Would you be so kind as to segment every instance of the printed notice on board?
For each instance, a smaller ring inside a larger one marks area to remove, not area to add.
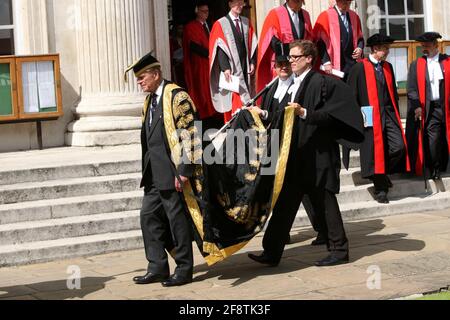
[[[43,110],[50,108],[54,108],[57,106],[56,99],[56,95],[54,71],[54,66],[52,61],[41,61],[37,62],[26,62],[22,64],[23,93],[24,103],[24,113],[38,113]]]
[[[35,62],[27,62],[22,64],[22,74],[23,88],[24,110],[25,113],[39,113],[39,98],[38,94],[37,73],[37,67]]]
[[[54,76],[54,66],[52,61],[37,62],[38,84],[38,91],[39,95],[40,109],[54,108],[57,106],[56,101],[55,81]]]

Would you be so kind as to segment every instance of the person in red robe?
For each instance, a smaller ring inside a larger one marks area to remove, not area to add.
[[[387,196],[392,184],[387,174],[410,172],[410,167],[407,144],[399,111],[399,100],[393,66],[387,61],[390,45],[395,41],[391,38],[378,33],[367,39],[367,46],[371,47],[371,53],[369,57],[356,64],[351,70],[348,79],[348,83],[352,89],[365,120],[365,138],[360,148],[361,172],[362,177],[373,181],[375,189],[376,200],[380,203],[390,203]]]
[[[249,19],[241,15],[246,2],[242,0],[229,0],[230,13],[217,21],[213,26],[210,39],[210,87],[213,104],[217,111],[224,114],[225,123],[229,121],[234,113],[251,100],[255,90],[252,86],[252,77],[255,73],[256,69],[257,49],[257,38]],[[234,78],[239,87],[233,91],[227,90],[220,87],[220,76],[227,82],[231,83]]]
[[[264,22],[260,37],[258,49],[257,76],[257,82],[256,86],[259,93],[276,75],[274,68],[275,53],[280,44],[289,44],[296,40],[309,40],[313,41],[313,33],[311,19],[309,13],[301,7],[305,4],[305,0],[288,0],[285,4],[271,10],[268,14]]]
[[[406,129],[412,169],[416,174],[437,180],[441,179],[441,173],[447,171],[450,149],[450,57],[446,54],[440,54],[438,39],[443,37],[437,32],[428,32],[421,35],[416,39],[421,45],[424,55],[411,64],[408,80],[408,111]]]
[[[218,113],[213,106],[209,86],[209,44],[210,28],[207,22],[209,15],[209,7],[207,1],[199,1],[195,9],[196,15],[196,19],[190,22],[185,26],[183,40],[185,78],[188,92],[196,106],[200,118],[203,122],[205,129],[213,128],[220,128],[223,124],[222,118],[218,119]]]
[[[351,68],[355,65],[357,61],[363,57],[364,39],[360,18],[356,12],[349,9],[353,0],[337,0],[336,5],[321,13],[318,18],[314,27],[313,33],[318,45],[322,68],[327,74],[333,74],[333,70],[344,72],[344,79],[345,81]]]

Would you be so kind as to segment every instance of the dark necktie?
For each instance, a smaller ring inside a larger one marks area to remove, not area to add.
[[[237,32],[239,36],[242,36],[242,32],[239,19],[235,19],[235,24]]]
[[[347,31],[348,34],[350,31],[349,26],[350,28],[348,19],[347,14],[348,13],[343,13],[341,14],[342,20],[343,22]]]
[[[385,79],[383,71],[383,67],[380,61],[379,63],[377,63],[375,67],[376,73],[377,78],[380,83],[384,85]]]
[[[209,27],[208,29],[207,23],[203,23],[203,28],[205,32],[209,39],[210,34]]]
[[[157,107],[157,94],[154,94],[152,97],[151,105],[150,109],[149,120],[149,126],[151,127],[153,121],[154,113]]]

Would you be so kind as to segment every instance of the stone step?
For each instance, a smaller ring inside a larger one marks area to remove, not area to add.
[[[394,185],[392,189],[389,190],[389,198],[404,198],[412,196],[426,196],[433,192],[444,191],[449,190],[450,186],[450,177],[446,176],[439,182],[435,182],[431,180],[427,180],[428,191],[426,193],[424,181],[419,178],[413,178],[407,179],[403,178],[399,180],[392,180]],[[374,200],[374,189],[372,184],[367,185],[360,185],[356,186],[352,185],[345,185],[341,187],[341,192],[337,196],[339,203],[347,203],[369,201]]]
[[[398,198],[391,197],[389,204],[380,204],[374,200],[370,201],[366,201],[340,204],[340,209],[345,222],[370,219],[396,215],[406,214],[420,210],[422,212],[450,209],[450,193],[446,192],[433,192],[433,193],[426,195],[414,197]],[[310,226],[310,222],[304,209],[301,207],[294,223],[294,226],[299,227]]]
[[[143,248],[142,234],[140,230],[132,230],[132,231],[109,233],[80,237],[28,243],[17,245],[12,245],[0,246],[0,267],[12,266],[36,263],[42,263],[50,261],[103,254],[119,251],[131,250]]]
[[[39,182],[13,184],[5,186],[0,186],[0,204],[7,204],[50,199],[65,198],[88,195],[125,192],[138,190],[141,177],[141,173],[130,173],[121,175],[92,177],[87,177]]]
[[[52,167],[47,167],[27,169],[21,169],[10,171],[0,171],[0,186],[3,185],[15,184],[29,182],[36,182],[54,180],[60,180],[74,178],[104,176],[141,172],[141,160],[132,160],[130,161],[122,161],[98,163],[99,162],[68,165],[60,165]]]
[[[46,220],[102,213],[124,211],[137,210],[141,209],[143,192],[142,190],[135,191],[75,197],[33,201],[0,205],[0,225],[31,221]]]
[[[83,256],[90,256],[125,250],[141,249],[143,246],[140,229],[123,232],[105,233],[88,236],[26,243],[15,245],[4,245],[0,246],[0,267],[36,263],[41,263],[56,260],[73,258]],[[423,212],[435,210],[442,210],[450,208],[450,194],[444,192],[440,192],[424,197],[410,197],[402,199],[393,199],[389,205],[381,205],[374,201],[367,201],[343,204],[340,206],[344,220],[347,222],[410,213],[412,208],[420,207]],[[294,227],[302,227],[309,226],[310,224],[305,212],[301,209],[294,223]]]
[[[19,244],[77,237],[89,236],[91,235],[136,230],[140,228],[139,211],[123,211],[121,212],[107,213],[83,216],[55,219],[0,225],[0,237],[2,245],[15,245]]]

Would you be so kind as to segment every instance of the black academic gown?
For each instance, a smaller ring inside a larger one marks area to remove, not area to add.
[[[363,128],[362,117],[354,100],[347,85],[343,82],[334,78],[310,71],[303,81],[293,101],[307,109],[306,119],[295,118],[289,157],[286,168],[286,175],[282,190],[263,240],[264,253],[271,259],[276,262],[280,261],[285,245],[285,238],[291,228],[304,195],[313,193],[319,194],[323,204],[318,210],[318,218],[322,223],[323,231],[328,239],[328,249],[341,259],[348,255],[348,244],[336,195],[340,190],[340,173],[341,165],[339,147],[339,143],[353,148],[363,140]]]
[[[154,184],[158,190],[175,190],[175,178],[177,174],[187,177],[191,177],[194,169],[194,165],[185,164],[181,164],[177,173],[171,159],[164,125],[163,114],[163,107],[164,97],[161,97],[160,101],[153,116],[152,126],[149,125],[150,108],[148,111],[141,130],[142,167],[142,175],[141,188],[147,186]],[[164,88],[171,82],[165,81]],[[180,88],[177,92],[183,91]]]
[[[406,127],[406,134],[409,156],[411,164],[411,168],[414,173],[418,150],[418,135],[420,126],[420,122],[415,120],[415,110],[421,106],[419,96],[419,91],[417,85],[417,60],[411,64],[408,77],[408,107]],[[441,146],[442,150],[441,155],[441,159],[439,159],[441,173],[442,172],[446,171],[448,166],[449,156],[446,131],[444,130],[441,135]],[[431,86],[428,72],[427,69],[425,73],[426,77],[426,113],[425,126],[429,125],[431,113],[430,114],[431,96]],[[445,115],[445,92],[444,81],[441,81],[440,88],[440,104],[443,112],[442,115],[443,127],[446,128]],[[432,172],[430,164],[430,159],[425,158],[426,164],[425,168],[426,170],[425,175],[429,178]],[[450,57],[445,54],[440,54],[439,59],[444,76],[445,77],[444,69],[442,62]]]
[[[357,149],[359,144],[363,141],[363,126],[362,117],[356,102],[349,93],[350,89],[347,84],[328,76],[311,71],[306,77],[294,100],[307,108],[308,115],[306,120],[298,120],[296,132],[300,156],[304,162],[300,174],[306,180],[302,183],[306,194],[312,188],[321,188],[335,194],[339,193],[340,187],[340,177],[341,162],[339,148],[339,144],[350,148]]]

